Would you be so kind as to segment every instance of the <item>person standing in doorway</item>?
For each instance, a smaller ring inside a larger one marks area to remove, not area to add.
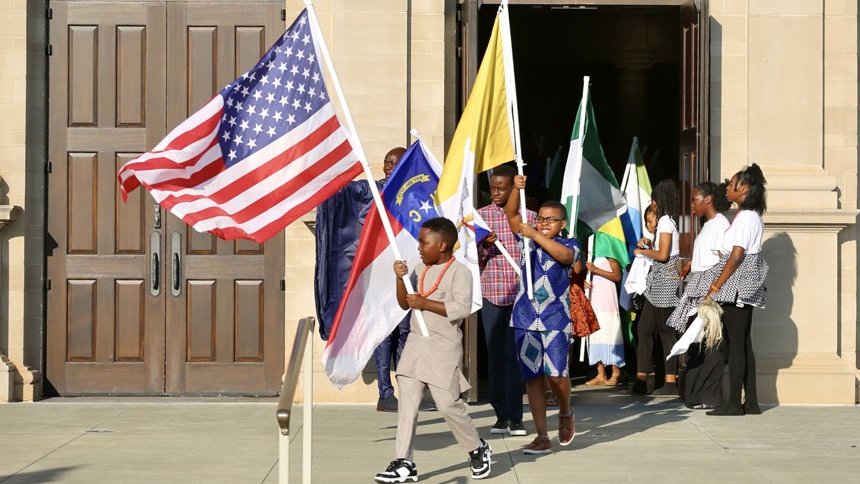
[[[621,265],[616,259],[607,257],[598,257],[592,262],[586,262],[586,268],[593,276],[591,282],[586,281],[586,290],[601,328],[587,337],[587,349],[590,365],[596,365],[597,375],[586,383],[587,386],[600,385],[613,386],[617,385],[621,376],[621,367],[625,366],[624,346],[618,302],[618,289],[617,284],[622,280],[622,272]],[[610,367],[610,373],[606,374],[606,367]]]
[[[691,193],[691,215],[703,218],[705,222],[695,240],[692,257],[681,270],[680,277],[690,276],[680,303],[672,314],[667,324],[679,332],[684,332],[695,316],[687,316],[702,302],[710,287],[719,274],[719,266],[724,235],[730,224],[726,217],[721,213],[729,208],[731,204],[726,197],[726,185],[709,182],[704,182],[697,185]],[[725,360],[718,344],[708,345],[707,341],[691,344],[686,353],[685,391],[683,397],[688,408],[695,409],[712,409],[723,403],[721,381]]]
[[[490,180],[490,192],[492,203],[477,210],[492,231],[478,248],[483,304],[481,310],[482,325],[486,342],[489,391],[489,400],[497,420],[490,430],[492,434],[509,434],[513,436],[524,436],[528,433],[523,423],[523,384],[518,365],[513,330],[510,326],[511,314],[519,283],[519,271],[514,269],[494,244],[498,240],[516,262],[521,259],[521,251],[508,223],[505,207],[514,187],[513,182],[516,171],[511,166],[501,165],[493,170]],[[529,223],[534,223],[535,212],[528,210]]]
[[[655,337],[661,341],[664,355],[668,355],[678,338],[675,330],[665,324],[679,302],[680,288],[680,278],[676,267],[679,256],[679,233],[677,227],[680,206],[678,190],[674,182],[670,180],[663,180],[656,185],[652,192],[651,209],[658,218],[653,248],[650,247],[651,240],[643,237],[634,251],[635,255],[645,255],[653,260],[646,279],[645,300],[637,330],[638,341],[637,352],[637,373],[632,390],[633,394],[644,394],[648,393],[647,382],[648,374],[653,373],[654,360],[653,355]],[[673,356],[666,361],[664,385],[653,393],[659,395],[678,396],[677,380],[678,356]]]

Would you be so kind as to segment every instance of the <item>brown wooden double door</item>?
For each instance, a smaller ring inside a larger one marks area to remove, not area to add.
[[[123,204],[115,177],[121,165],[150,148],[233,79],[250,68],[285,29],[281,16],[282,1],[189,2],[52,1],[50,30],[48,219],[47,252],[47,389],[62,394],[274,394],[279,390],[284,364],[284,294],[281,286],[284,275],[284,239],[282,233],[261,245],[247,241],[224,241],[195,231],[157,205],[145,189],[136,189]]]

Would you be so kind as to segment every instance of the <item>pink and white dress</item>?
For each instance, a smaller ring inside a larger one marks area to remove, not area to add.
[[[593,275],[591,283],[591,289],[585,291],[589,298],[600,325],[600,330],[588,336],[587,341],[587,348],[590,366],[601,362],[605,365],[613,365],[621,367],[625,365],[624,348],[618,302],[618,289],[615,283],[601,276]],[[609,260],[604,257],[597,257],[592,264],[605,271],[611,271]]]

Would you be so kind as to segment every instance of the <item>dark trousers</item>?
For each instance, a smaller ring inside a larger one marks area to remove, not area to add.
[[[674,307],[664,308],[654,307],[646,298],[637,329],[637,373],[651,373],[653,365],[654,340],[658,337],[662,345],[664,356],[669,354],[678,337],[674,329],[668,326],[666,322],[674,311]],[[668,376],[677,374],[678,366],[678,357],[674,356],[665,362],[665,372]]]
[[[753,306],[747,305],[738,308],[735,304],[722,304],[723,312],[723,340],[727,354],[729,370],[729,394],[728,405],[741,405],[742,389],[745,394],[745,403],[758,405],[756,383],[756,368],[751,339],[751,327]]]
[[[510,326],[512,306],[496,306],[484,298],[481,310],[482,323],[487,347],[487,363],[489,390],[489,399],[498,419],[507,420],[522,420],[523,412],[523,387],[521,374],[519,369],[514,338],[514,330]]]
[[[716,406],[722,405],[722,376],[725,363],[725,358],[719,344],[713,348],[707,349],[703,343],[693,343],[686,352],[685,392],[684,396],[686,404],[691,406],[701,404]]]
[[[377,372],[378,390],[380,399],[384,399],[394,394],[394,390],[391,380],[391,361],[393,356],[395,369],[398,363],[407,338],[410,331],[411,310],[398,325],[391,334],[378,345],[374,352],[374,356]]]

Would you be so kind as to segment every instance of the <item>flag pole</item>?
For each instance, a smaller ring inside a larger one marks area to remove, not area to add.
[[[503,256],[515,270],[519,273],[520,269],[519,265],[515,262],[510,254],[498,239],[494,244]],[[433,153],[428,150],[425,152],[429,162],[441,171],[442,165],[438,161]],[[487,225],[486,223],[480,215],[477,210],[473,210],[473,217],[483,225]],[[417,130],[413,128],[410,133],[416,140],[423,141]]]
[[[522,272],[518,264],[517,264],[501,242],[497,239],[494,244],[497,249],[514,269],[518,273]],[[487,225],[483,218],[479,214],[476,209],[473,215],[477,223],[479,221],[483,225]]]
[[[631,166],[635,170],[636,166],[635,151],[638,146],[638,140],[636,136],[634,136],[632,142],[630,152],[628,156],[628,162],[626,165],[624,174],[622,179],[622,183],[619,191],[623,194],[625,194],[628,183],[628,177],[631,170]],[[631,160],[633,161],[631,164]]]
[[[571,219],[572,228],[570,232],[571,237],[575,237],[578,218],[578,205],[580,193],[581,174],[585,131],[587,120],[587,103],[588,89],[590,76],[583,76],[583,92],[579,109],[581,115],[580,120],[578,139],[580,140],[576,155],[576,165],[580,171],[573,179],[576,187],[572,192],[574,193],[574,198],[571,205],[575,212]]]
[[[346,119],[347,125],[352,137],[351,143],[356,151],[365,173],[374,201],[391,248],[394,253],[396,260],[404,260],[396,242],[395,236],[388,217],[388,213],[384,206],[361,143],[336,72],[316,15],[312,0],[304,0],[305,6],[308,11],[308,17],[315,42],[319,44],[321,54],[328,69],[332,84],[337,94]],[[423,336],[429,336],[421,311],[414,311],[420,329]],[[402,277],[408,294],[414,294],[415,292],[408,274]]]
[[[500,23],[502,41],[503,61],[505,73],[505,89],[507,96],[509,124],[513,140],[517,167],[519,175],[524,175],[524,162],[521,155],[522,151],[519,133],[517,96],[512,53],[512,46],[508,10],[508,0],[503,0],[498,13],[502,15]],[[525,263],[527,296],[529,300],[534,300],[531,264]],[[526,205],[525,189],[520,189],[520,211],[523,222],[528,223],[528,211]],[[530,244],[523,244],[523,252],[524,260],[529,261]]]

